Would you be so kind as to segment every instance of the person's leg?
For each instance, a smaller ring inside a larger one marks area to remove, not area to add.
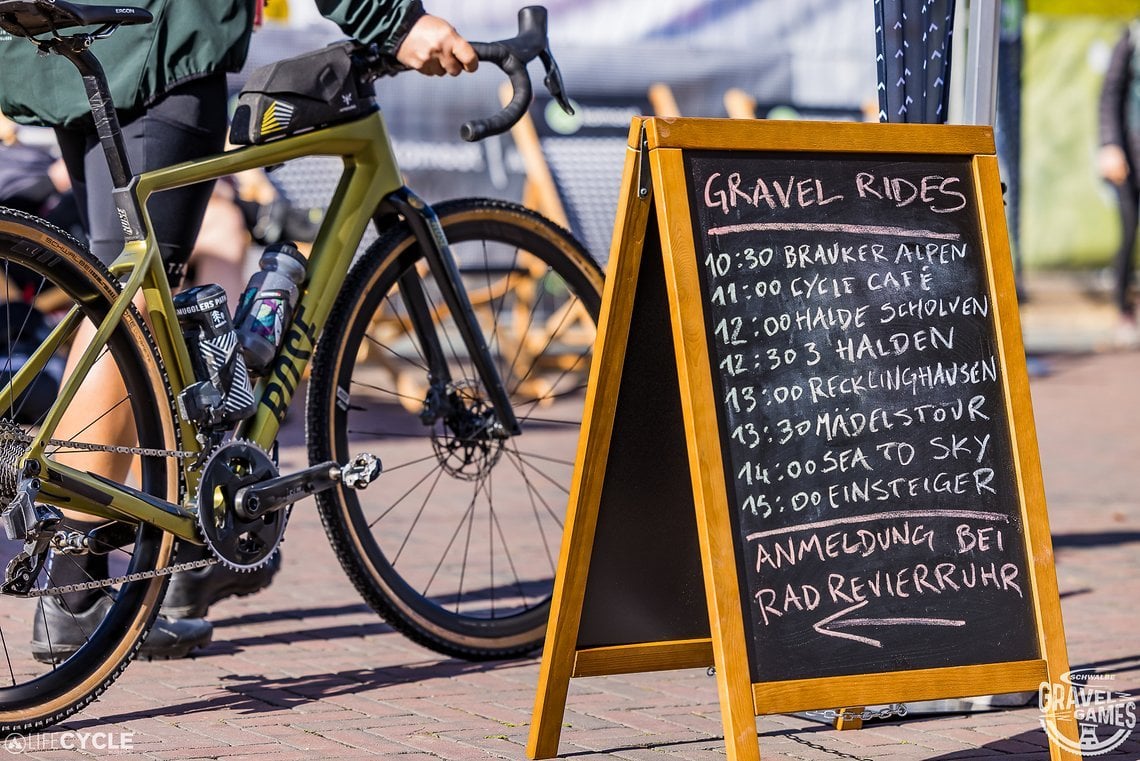
[[[1137,324],[1132,289],[1132,282],[1135,271],[1135,246],[1137,239],[1137,229],[1140,224],[1140,179],[1132,171],[1124,182],[1115,188],[1118,196],[1121,227],[1121,239],[1114,263],[1113,299],[1119,313],[1119,320],[1113,336],[1114,345],[1122,350],[1140,347],[1140,329]]]
[[[231,310],[235,309],[245,283],[244,272],[245,256],[250,244],[250,237],[242,211],[237,204],[233,188],[226,183],[219,182],[214,188],[190,259],[191,283],[196,285],[212,283],[220,285],[225,291]]]
[[[135,119],[124,120],[123,140],[132,171],[143,172],[215,153],[223,149],[226,125],[224,76],[220,74],[182,85]],[[104,152],[93,131],[56,130],[61,153],[72,179],[72,187],[88,233],[92,253],[107,265],[121,253],[125,240],[111,193],[113,186]],[[210,199],[212,182],[157,193],[148,201],[148,212],[173,284],[179,283]],[[133,426],[125,405],[115,406],[126,394],[110,362],[92,372],[85,387],[87,405],[72,405],[58,430],[64,436],[83,429],[95,441],[117,441],[126,445]],[[118,480],[126,479],[130,466],[130,456],[101,452],[75,454],[67,463]],[[80,408],[109,411],[114,406],[118,414],[101,416],[94,431]],[[85,346],[94,335],[94,326],[85,323],[76,343]],[[70,352],[68,374],[72,370],[80,352]]]
[[[1137,236],[1137,227],[1140,222],[1140,180],[1131,173],[1124,183],[1116,187],[1118,196],[1121,226],[1121,243],[1116,255],[1115,268],[1114,299],[1121,315],[1127,318],[1134,318],[1135,307],[1131,297],[1131,283],[1135,270],[1135,247]]]
[[[134,172],[148,171],[222,150],[226,125],[224,75],[218,75],[181,86],[138,118],[124,120],[123,135],[130,166]],[[111,195],[112,184],[103,151],[93,132],[56,130],[62,155],[67,164],[78,206],[88,232],[92,253],[108,264],[121,252],[124,241]],[[57,437],[81,434],[86,440],[127,445],[135,444],[129,408],[119,402],[125,398],[125,388],[112,362],[103,359],[90,373],[81,391],[83,404],[71,404],[57,431]],[[210,196],[210,185],[204,184],[157,194],[149,202],[148,211],[173,282],[180,280]],[[188,638],[205,645],[211,632],[207,622],[178,624],[162,621],[144,646],[144,654],[159,655],[183,651]],[[69,465],[116,480],[128,479],[132,456],[107,452],[77,452],[59,457]],[[65,584],[107,576],[106,557],[90,554],[58,561],[51,558],[52,584]],[[100,595],[99,591],[70,593],[58,601],[61,608],[76,612],[88,609]],[[84,322],[74,344],[83,347],[94,337],[94,326]],[[82,530],[88,526],[82,514],[66,514],[66,520]],[[74,351],[69,355],[67,373],[71,372],[80,352]],[[113,411],[92,421],[90,410]]]

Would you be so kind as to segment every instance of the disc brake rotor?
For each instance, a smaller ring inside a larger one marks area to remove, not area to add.
[[[503,438],[493,435],[497,424],[493,409],[480,392],[478,385],[473,382],[461,382],[454,385],[449,396],[450,408],[442,420],[437,423],[432,432],[431,441],[438,462],[451,476],[463,480],[477,481],[486,477],[502,456],[504,443]]]

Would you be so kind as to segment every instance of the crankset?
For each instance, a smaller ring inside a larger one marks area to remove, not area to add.
[[[205,544],[223,564],[236,571],[250,572],[258,569],[269,561],[283,537],[287,521],[287,511],[276,511],[253,517],[242,517],[235,508],[238,491],[278,477],[277,466],[267,452],[252,442],[236,439],[222,444],[212,453],[203,466],[198,489],[198,522]]]
[[[281,476],[269,455],[254,443],[242,440],[234,440],[222,445],[212,453],[203,468],[198,495],[198,516],[200,529],[207,545],[225,565],[239,571],[253,571],[265,564],[279,545],[285,529],[289,506],[298,499],[330,489],[339,484],[358,489],[367,488],[383,471],[379,459],[368,453],[358,455],[349,463],[343,466],[333,462],[322,463],[293,474]]]

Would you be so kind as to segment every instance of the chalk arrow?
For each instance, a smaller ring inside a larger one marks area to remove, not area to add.
[[[917,617],[868,618],[843,618],[850,613],[866,606],[869,601],[865,600],[826,617],[812,626],[814,630],[823,635],[852,640],[878,648],[882,648],[882,641],[838,630],[842,628],[872,626],[897,626],[904,625],[958,627],[965,625],[965,620]]]

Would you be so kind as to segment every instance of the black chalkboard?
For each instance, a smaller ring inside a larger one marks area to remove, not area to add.
[[[607,462],[591,562],[584,595],[576,646],[582,649],[629,643],[706,638],[710,637],[691,486],[687,468],[686,449],[661,257],[644,257],[636,288],[625,361],[612,424],[615,441],[642,443],[612,448]],[[652,229],[647,231],[646,247],[659,251],[659,235]]]
[[[1027,660],[1039,657],[1030,579],[978,205],[968,157],[692,151],[683,154],[699,275],[752,681],[765,682]]]

